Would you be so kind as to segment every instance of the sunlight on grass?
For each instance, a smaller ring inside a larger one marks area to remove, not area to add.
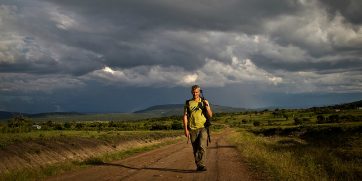
[[[45,178],[50,176],[57,175],[70,171],[74,170],[78,170],[82,168],[86,168],[93,165],[101,165],[104,163],[126,158],[136,154],[145,152],[162,147],[163,146],[171,144],[176,143],[180,138],[173,139],[155,143],[147,146],[142,146],[131,148],[130,149],[117,152],[101,154],[97,156],[93,156],[88,158],[83,161],[70,161],[46,166],[38,168],[32,168],[17,170],[11,172],[7,172],[0,176],[0,180],[14,181],[41,180]]]
[[[270,175],[269,180],[328,180],[341,179],[340,175],[332,175],[327,171],[326,165],[330,164],[335,168],[333,171],[340,170],[338,171],[349,169],[351,172],[351,168],[356,168],[355,163],[349,164],[344,163],[339,159],[332,156],[328,155],[328,149],[324,148],[311,148],[302,140],[295,138],[285,138],[276,136],[270,137],[265,137],[257,136],[244,130],[239,130],[241,131],[233,133],[230,137],[231,141],[237,144],[242,156],[248,161],[252,168],[256,169],[265,173],[265,175]],[[349,180],[356,180],[356,175],[342,174]],[[326,161],[325,165],[322,165],[319,158],[326,157],[321,161]]]

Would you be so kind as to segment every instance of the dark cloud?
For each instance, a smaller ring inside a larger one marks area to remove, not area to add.
[[[280,61],[279,59],[275,59],[258,54],[251,56],[257,66],[271,72],[273,72],[281,70],[293,72],[301,71],[322,72],[328,72],[328,73],[344,71],[353,71],[360,72],[362,67],[362,59],[358,57],[348,58],[340,58],[337,60],[328,60],[318,61],[317,59],[309,60],[301,59],[297,61],[290,62]]]
[[[259,24],[267,19],[284,14],[292,13],[298,10],[297,2],[287,1],[283,2],[279,1],[255,1],[251,2],[247,1],[199,1],[193,2],[177,1],[171,3],[167,1],[154,1],[150,2],[138,1],[107,1],[107,4],[102,1],[50,1],[60,6],[59,9],[72,12],[78,16],[81,16],[84,22],[91,31],[90,33],[70,30],[60,36],[62,40],[54,39],[58,42],[63,42],[69,46],[79,47],[103,55],[104,63],[111,66],[126,67],[132,67],[142,65],[159,65],[168,66],[175,65],[183,67],[189,70],[194,70],[198,68],[203,64],[206,57],[224,60],[225,62],[226,57],[218,55],[214,50],[205,49],[205,44],[189,37],[174,38],[167,34],[167,31],[184,31],[189,32],[212,31],[231,31],[229,32],[242,31],[252,33],[260,32]],[[92,29],[99,29],[99,27],[108,27],[102,32],[92,32]]]
[[[243,26],[247,27],[251,25],[255,26],[260,23],[254,22],[267,18],[271,18],[285,14],[295,13],[300,7],[297,0],[290,1],[286,0],[281,1],[277,0],[264,1],[260,0],[252,1],[243,1],[231,0],[227,1],[213,0],[185,1],[179,0],[170,2],[166,0],[146,1],[133,0],[119,1],[114,1],[110,0],[106,2],[99,0],[90,2],[85,0],[75,2],[70,0],[62,1],[50,1],[65,7],[88,17],[97,21],[105,21],[117,22],[121,25],[125,25],[132,29],[140,31],[148,31],[151,29],[173,29],[214,30],[219,30],[223,31],[228,30],[233,31]]]
[[[326,7],[326,8],[331,15],[331,16],[335,16],[335,14],[339,13],[343,15],[347,20],[353,24],[362,24],[362,11],[361,13],[362,6],[362,2],[359,0],[321,0],[320,2],[327,6]]]
[[[180,93],[188,86],[199,83],[215,91],[214,98],[226,93],[225,99],[215,99],[216,102],[239,106],[261,106],[266,104],[261,98],[266,92],[255,93],[254,89],[273,90],[275,94],[283,95],[287,92],[301,93],[310,92],[344,93],[361,91],[361,56],[362,52],[361,1],[349,1],[258,0],[253,1],[223,0],[174,1],[164,0],[147,1],[135,0],[93,0],[28,0],[10,1],[0,0],[0,95],[6,95],[11,91],[19,93],[2,100],[0,107],[15,109],[16,105],[9,101],[10,97],[26,108],[45,103],[38,99],[41,92],[55,94],[44,96],[50,101],[45,105],[63,110],[97,111],[98,102],[103,105],[112,100],[108,94],[116,95],[123,102],[131,101],[127,97],[138,96],[145,99],[156,93],[154,100],[148,100],[144,103],[139,99],[127,107],[115,102],[103,109],[115,111],[114,107],[121,106],[120,110],[132,110],[136,107],[152,105],[161,99],[162,95],[158,95],[157,91],[174,98],[165,98],[165,102],[170,101],[180,102],[180,97],[168,91]],[[248,93],[238,94],[243,89],[256,95],[248,97]],[[65,90],[73,90],[74,95],[60,93]],[[77,100],[77,104],[70,104],[72,99]],[[221,89],[231,86],[230,90],[225,91]],[[91,108],[83,109],[88,104]],[[87,87],[93,91],[87,92]],[[239,104],[244,101],[248,104]]]
[[[51,93],[46,94],[42,93],[40,94],[35,92],[24,95],[24,93],[10,92],[6,93],[2,92],[0,96],[0,105],[4,108],[0,110],[17,111],[32,113],[44,112],[65,111],[92,112],[132,112],[146,108],[150,106],[173,103],[174,104],[180,104],[184,103],[184,100],[191,95],[189,89],[184,87],[180,87],[167,89],[159,88],[150,88],[113,86],[107,86],[95,83],[95,82],[83,88],[70,91],[54,91]]]
[[[196,70],[205,63],[205,58],[210,58],[222,61],[230,61],[230,57],[221,54],[230,44],[214,41],[215,47],[207,42],[200,41],[197,36],[203,37],[204,31],[216,31],[255,34],[271,33],[264,29],[264,23],[272,22],[281,17],[303,15],[304,7],[300,1],[202,1],[191,2],[177,1],[171,3],[167,1],[94,1],[90,2],[85,1],[43,1],[35,1],[40,5],[45,7],[29,13],[29,4],[25,3],[19,5],[19,11],[26,15],[33,15],[26,18],[20,18],[17,26],[24,27],[20,33],[27,34],[41,44],[37,47],[49,46],[49,52],[59,53],[58,62],[45,51],[41,61],[33,62],[29,65],[22,63],[27,61],[21,61],[22,57],[18,58],[18,63],[7,65],[7,70],[27,70],[40,73],[57,72],[71,73],[75,75],[83,75],[106,66],[127,68],[144,65],[179,66],[191,71]],[[346,46],[340,46],[326,43],[310,42],[302,35],[297,35],[299,24],[309,20],[301,20],[282,25],[270,35],[276,36],[273,40],[283,46],[290,44],[300,47],[312,56],[318,58],[324,56],[328,53],[347,48]],[[186,35],[179,37],[174,35],[178,32],[182,32]],[[195,33],[195,35],[187,35],[188,33]],[[315,38],[311,37],[311,41]]]

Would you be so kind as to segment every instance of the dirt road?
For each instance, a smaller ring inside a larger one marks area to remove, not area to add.
[[[46,180],[54,180],[58,181],[69,180],[133,180],[140,180],[144,181],[151,180],[165,180],[169,181],[178,180],[205,180],[209,181],[218,180],[253,180],[246,166],[242,161],[235,147],[229,144],[225,141],[224,134],[219,135],[221,136],[212,137],[212,143],[208,146],[207,153],[207,161],[206,165],[208,170],[204,172],[197,172],[195,166],[192,151],[191,144],[186,144],[186,140],[181,142],[148,152],[137,155],[129,158],[108,163],[78,171],[67,173],[66,174],[49,178]]]

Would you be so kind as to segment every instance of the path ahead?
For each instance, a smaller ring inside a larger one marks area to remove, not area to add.
[[[227,143],[222,135],[216,137],[212,137],[212,141],[207,150],[207,161],[206,165],[208,170],[205,172],[196,172],[192,152],[191,144],[186,144],[186,140],[176,144],[170,145],[148,152],[124,159],[74,172],[67,173],[56,177],[52,177],[48,179],[57,181],[70,180],[125,180],[144,181],[165,180],[169,181],[178,180],[205,180],[209,181],[218,180],[222,181],[227,180],[253,180],[247,169],[247,167],[242,161],[235,147]]]

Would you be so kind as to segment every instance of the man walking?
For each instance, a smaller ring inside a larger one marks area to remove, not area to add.
[[[193,98],[186,101],[184,108],[183,124],[184,126],[185,136],[190,139],[192,144],[195,161],[197,167],[197,171],[206,171],[206,165],[205,167],[206,157],[206,153],[207,133],[204,125],[207,119],[212,117],[212,113],[209,102],[205,100],[200,97],[200,86],[195,85],[191,87],[191,91]]]

